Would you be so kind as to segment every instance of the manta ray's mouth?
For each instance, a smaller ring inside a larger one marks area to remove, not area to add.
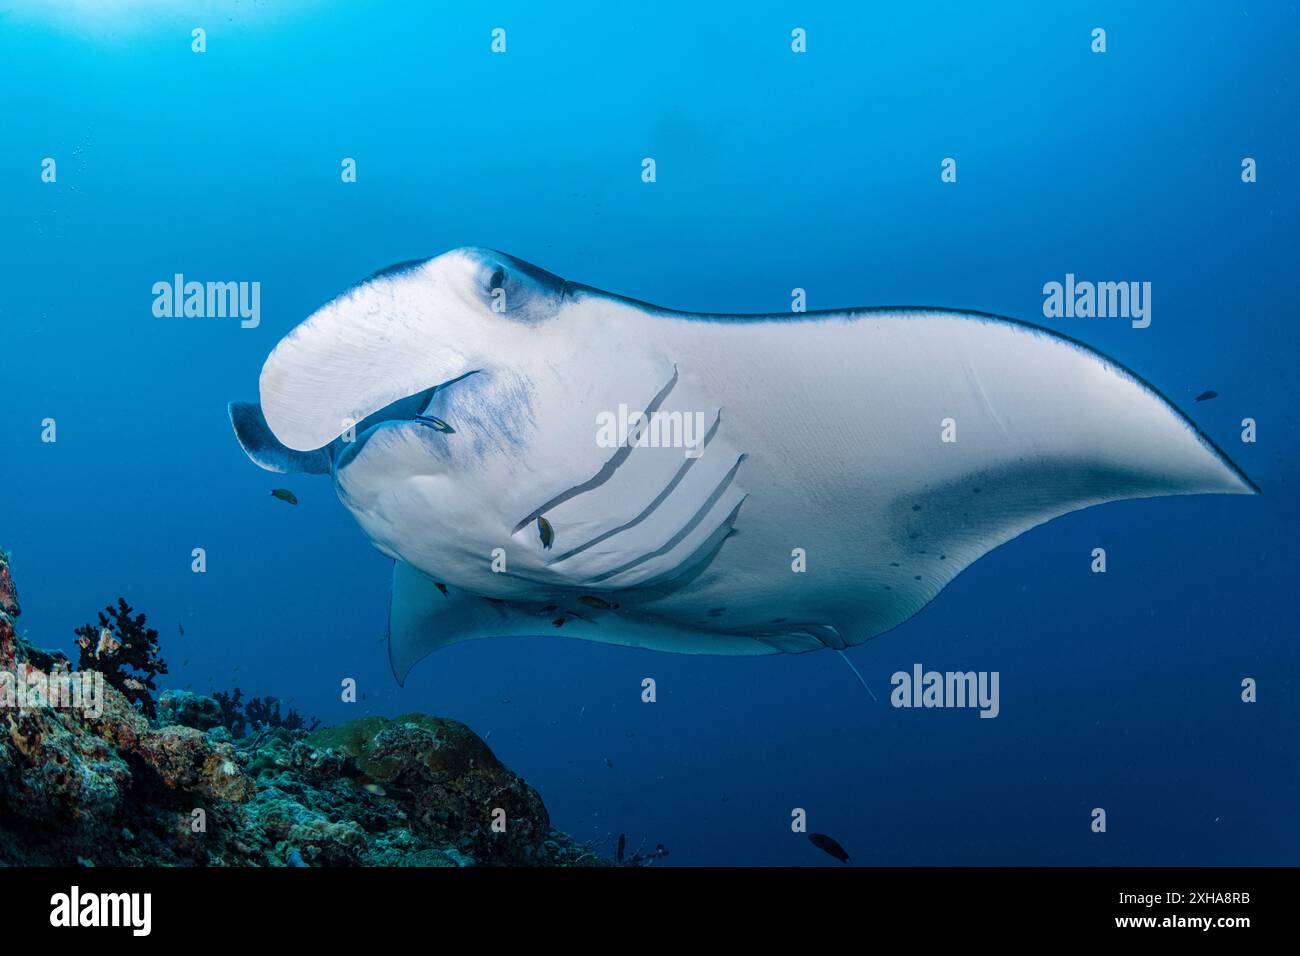
[[[479,370],[473,370],[455,378],[395,401],[366,417],[356,424],[352,441],[342,436],[331,444],[336,469],[341,468],[354,460],[378,426],[393,423],[415,423],[444,434],[454,434],[455,428],[441,418],[429,413],[436,395],[448,388],[474,375],[478,374]]]
[[[473,370],[460,376],[393,402],[363,419],[355,428],[359,434],[376,425],[388,422],[420,421],[424,424],[428,424],[431,417],[434,422],[442,421],[430,415],[429,411],[435,396],[471,376],[478,374],[480,370]]]

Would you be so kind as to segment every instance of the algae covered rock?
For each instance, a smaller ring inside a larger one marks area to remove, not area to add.
[[[168,788],[186,791],[207,798],[242,803],[252,798],[255,789],[236,759],[234,749],[228,744],[214,744],[198,729],[176,725],[149,732],[141,738],[135,751],[147,766],[156,772],[159,780]]]
[[[483,741],[463,723],[450,719],[412,713],[393,718],[366,717],[310,734],[307,739],[313,746],[346,754],[354,760],[359,771],[405,808],[415,833],[442,840],[480,863],[533,863],[550,831],[549,815],[536,791],[502,764]]]
[[[223,712],[219,702],[215,698],[190,692],[185,690],[167,690],[160,695],[158,706],[160,718],[168,722],[205,731],[211,730],[223,724]]]

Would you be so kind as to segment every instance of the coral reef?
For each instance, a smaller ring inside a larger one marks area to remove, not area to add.
[[[155,712],[105,678],[97,707],[51,707],[10,697],[0,709],[0,865],[191,866],[333,866],[606,865],[590,848],[553,829],[537,791],[504,766],[478,736],[457,721],[411,713],[395,719],[368,717],[313,732],[290,724],[265,698],[251,716],[238,690],[223,701],[182,691],[163,692]],[[19,608],[6,557],[0,553],[0,670],[30,683],[45,678],[14,631]],[[131,655],[131,661],[156,660],[156,638],[122,601],[103,624],[125,648],[127,639],[154,644],[150,656]]]
[[[17,651],[17,636],[14,623],[21,612],[16,588],[11,575],[9,554],[0,550],[0,662],[14,659]]]

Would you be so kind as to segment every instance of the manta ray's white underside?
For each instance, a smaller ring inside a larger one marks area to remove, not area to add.
[[[1040,523],[1091,505],[1122,499],[1204,493],[1252,493],[1254,486],[1188,419],[1145,382],[1085,346],[1032,326],[986,315],[927,309],[864,309],[799,316],[713,317],[671,312],[560,280],[513,258],[484,250],[461,250],[371,278],[318,311],[276,346],[261,375],[261,405],[232,405],[237,434],[252,458],[271,470],[330,472],[343,501],[378,548],[396,560],[390,629],[393,669],[401,680],[420,657],[455,640],[510,634],[562,635],[690,653],[757,654],[855,645],[906,621],[978,557]],[[670,438],[677,424],[700,423],[696,449],[602,442],[602,426],[622,411],[650,413]]]

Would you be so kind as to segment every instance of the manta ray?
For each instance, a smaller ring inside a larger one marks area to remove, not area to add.
[[[1105,502],[1170,495],[1257,493],[1256,485],[1185,415],[1143,379],[1084,344],[1027,323],[983,313],[926,308],[864,308],[772,315],[695,314],[663,308],[569,281],[495,250],[465,248],[381,270],[320,308],[277,343],[260,372],[260,402],[228,406],[236,436],[249,457],[267,471],[330,476],[339,499],[377,549],[394,560],[388,652],[398,682],[433,649],[473,638],[556,635],[681,653],[748,655],[848,649],[906,622],[982,555],[1052,518]],[[608,422],[622,410],[629,424],[611,441]]]

